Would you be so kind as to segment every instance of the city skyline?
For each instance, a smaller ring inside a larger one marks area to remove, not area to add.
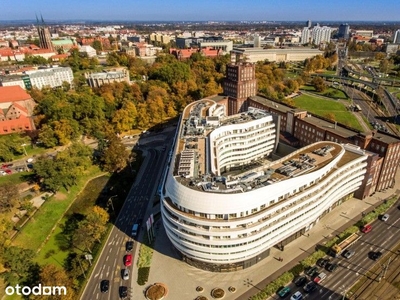
[[[67,2],[43,0],[39,0],[32,2],[27,2],[23,0],[3,0],[3,5],[0,14],[0,19],[4,21],[21,20],[34,20],[36,15],[42,15],[45,20],[59,21],[68,20],[100,20],[109,21],[113,20],[136,21],[272,21],[299,21],[303,20],[322,21],[380,21],[384,22],[399,21],[400,1],[386,0],[383,6],[378,7],[376,1],[367,0],[360,3],[354,0],[350,1],[338,0],[334,2],[325,2],[313,0],[287,0],[283,1],[273,0],[268,1],[254,0],[250,3],[236,0],[224,0],[216,1],[206,0],[188,4],[187,1],[177,0],[173,1],[167,0],[157,0],[142,2],[116,0],[112,2],[112,8],[109,1],[101,0],[94,1],[90,0],[84,2],[73,0]]]

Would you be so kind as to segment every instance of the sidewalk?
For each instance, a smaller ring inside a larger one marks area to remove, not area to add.
[[[180,260],[177,252],[170,242],[165,233],[161,220],[156,223],[156,239],[148,283],[144,286],[139,286],[134,280],[132,299],[145,299],[144,292],[149,285],[157,282],[164,283],[168,288],[167,299],[194,299],[201,294],[211,300],[210,293],[212,289],[218,287],[223,289],[226,293],[224,299],[247,299],[264,288],[266,284],[294,266],[301,260],[314,252],[315,245],[331,238],[359,220],[363,211],[370,212],[385,199],[400,192],[400,182],[396,182],[395,187],[384,192],[378,192],[373,196],[362,201],[354,198],[347,201],[335,208],[318,222],[306,235],[299,238],[286,246],[284,252],[272,247],[270,256],[256,265],[244,270],[227,273],[212,273],[192,267]],[[231,286],[236,287],[236,292],[232,293],[227,290]],[[205,290],[200,293],[195,290],[199,285]],[[283,258],[283,262],[278,261],[278,257]],[[399,170],[396,178],[400,178]]]

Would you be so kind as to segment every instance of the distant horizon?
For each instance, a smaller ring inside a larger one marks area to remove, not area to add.
[[[160,23],[199,23],[197,22],[205,23],[209,22],[222,23],[265,23],[269,24],[278,23],[305,23],[309,20],[182,20],[144,20],[112,19],[44,19],[45,23],[70,22],[118,22],[125,23],[129,22],[136,23],[149,23],[153,22]],[[400,24],[400,20],[373,20],[375,21],[367,20],[311,20],[312,24],[313,25],[324,22],[325,23],[385,23]],[[0,24],[3,23],[9,23],[28,22],[35,23],[38,21],[34,18],[32,19],[0,20]]]
[[[61,1],[37,0],[33,1],[19,0],[2,0],[2,9],[0,13],[0,21],[14,21],[35,20],[35,15],[43,17],[45,21],[60,22],[71,20],[100,21],[114,21],[118,20],[136,22],[169,22],[191,20],[217,22],[241,21],[256,22],[297,22],[310,20],[314,22],[341,22],[347,20],[354,22],[400,22],[399,14],[400,10],[400,0],[387,0],[380,2],[373,0],[337,0],[333,2],[325,2],[317,0],[253,0],[249,2],[241,0],[205,0],[194,2],[190,2],[182,0],[156,0],[140,1],[118,0],[111,1],[101,0],[89,0],[83,1],[77,0]]]

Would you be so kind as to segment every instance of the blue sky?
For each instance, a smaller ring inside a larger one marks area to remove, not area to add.
[[[143,0],[66,0],[62,1],[56,0],[1,0],[0,20],[22,20],[35,18],[35,13],[42,14],[45,20],[69,20],[73,19],[104,20],[151,21],[157,20],[164,21],[177,21],[182,20],[197,21],[249,20],[282,21],[317,20],[322,21],[400,21],[400,0],[283,0]]]

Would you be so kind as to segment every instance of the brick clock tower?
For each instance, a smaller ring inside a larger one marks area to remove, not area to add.
[[[253,96],[257,95],[257,81],[255,77],[255,65],[252,63],[248,63],[241,61],[238,57],[231,56],[231,63],[227,65],[226,72],[226,77],[224,81],[224,93],[228,98],[228,115],[232,115],[247,110],[247,98]]]

